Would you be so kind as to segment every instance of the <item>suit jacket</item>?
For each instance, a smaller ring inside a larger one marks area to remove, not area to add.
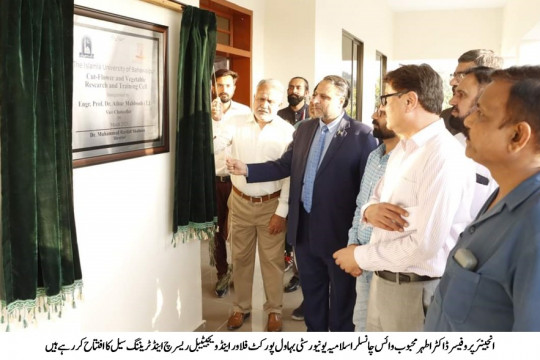
[[[368,126],[353,120],[345,114],[338,130],[332,140],[320,165],[315,178],[309,228],[310,234],[310,244],[312,251],[322,256],[332,255],[334,251],[347,246],[348,236],[348,231],[351,226],[356,206],[355,202],[368,156],[376,147],[377,143]],[[249,164],[249,173],[248,182],[272,181],[290,176],[290,184],[289,207],[287,231],[287,240],[291,245],[295,246],[298,231],[304,173],[310,149],[315,133],[319,127],[319,121],[315,119],[311,121],[305,121],[296,131],[293,136],[293,141],[280,159],[258,164]]]

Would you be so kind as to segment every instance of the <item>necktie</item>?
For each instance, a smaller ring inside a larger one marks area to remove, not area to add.
[[[325,124],[321,129],[321,133],[318,144],[313,149],[313,151],[308,158],[308,162],[306,166],[306,170],[302,192],[303,204],[306,212],[310,213],[312,204],[313,187],[316,173],[321,159],[321,155],[325,144],[326,136],[328,132],[328,128]]]

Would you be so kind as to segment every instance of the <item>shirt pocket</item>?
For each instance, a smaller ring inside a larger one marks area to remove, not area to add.
[[[451,275],[445,292],[442,307],[444,313],[455,322],[460,324],[466,321],[468,317],[477,292],[479,282],[481,277],[478,273],[472,272],[461,267],[452,256],[448,263],[446,272]]]

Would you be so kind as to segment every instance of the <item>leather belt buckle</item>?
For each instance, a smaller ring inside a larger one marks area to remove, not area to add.
[[[263,200],[264,196],[247,196],[247,199],[254,203],[261,203],[265,200]]]
[[[375,274],[385,280],[397,283],[397,284],[402,283],[418,282],[429,281],[439,279],[439,277],[432,277],[424,275],[420,275],[413,273],[409,273],[393,272],[384,270],[382,271],[375,271]]]
[[[224,176],[218,175],[216,175],[216,180],[219,182],[226,183],[224,182],[229,182],[230,180],[230,176],[228,175]]]

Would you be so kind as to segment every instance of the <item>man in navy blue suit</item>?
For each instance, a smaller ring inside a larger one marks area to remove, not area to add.
[[[356,295],[355,290],[355,279],[344,272],[336,265],[332,257],[333,252],[347,245],[349,228],[354,215],[356,198],[368,156],[377,145],[369,127],[350,118],[344,111],[350,98],[350,87],[346,80],[338,76],[327,76],[318,84],[312,100],[314,114],[319,120],[305,122],[298,128],[288,149],[280,159],[263,163],[246,165],[237,160],[227,160],[229,173],[247,176],[247,182],[260,182],[276,180],[290,176],[290,188],[287,241],[295,247],[304,300],[305,321],[308,331],[354,331],[352,318]]]

